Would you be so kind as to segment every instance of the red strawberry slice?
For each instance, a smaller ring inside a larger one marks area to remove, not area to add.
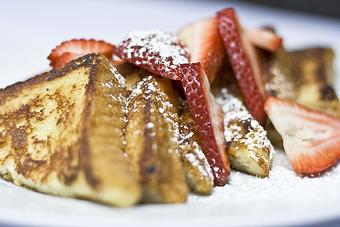
[[[282,46],[282,38],[278,36],[278,35],[271,31],[263,29],[243,29],[244,33],[246,37],[250,42],[253,45],[260,48],[274,53],[278,51]]]
[[[191,55],[190,62],[194,63],[199,61],[202,65],[210,83],[211,84],[222,65],[225,54],[223,43],[219,33],[218,26],[218,21],[216,17],[215,17],[194,23],[185,27],[179,32],[178,36],[180,40],[188,49]]]
[[[321,173],[337,163],[340,159],[340,120],[326,114],[308,109],[295,103],[277,98],[269,97],[265,103],[265,109],[268,116],[278,132],[280,133],[283,139],[283,144],[289,160],[293,168],[297,174],[314,174]]]
[[[246,106],[255,119],[262,123],[264,122],[266,116],[263,107],[264,103],[265,91],[263,84],[261,73],[261,69],[257,55],[257,54],[254,48],[244,36],[241,32],[236,13],[233,8],[227,8],[217,13],[217,16],[219,24],[219,30],[224,43],[225,48],[234,73],[236,78]]]
[[[214,98],[210,93],[210,86],[204,71],[199,62],[190,64],[183,64],[179,67],[182,74],[182,83],[187,100],[200,138],[202,148],[212,169],[213,174],[215,177],[215,185],[224,185],[227,181],[230,170],[230,165],[225,153],[226,151],[226,146],[223,131],[223,115],[221,109],[214,99]]]
[[[158,31],[145,31],[141,32],[136,32],[132,33],[118,46],[116,54],[122,59],[139,66],[155,74],[174,80],[179,80],[177,71],[179,64],[185,63],[189,63],[189,54],[178,39],[169,34]]]
[[[117,55],[123,60],[141,67],[157,75],[165,77],[174,80],[180,80],[185,94],[187,98],[192,115],[200,138],[202,143],[202,147],[208,160],[214,175],[215,185],[221,186],[226,184],[230,170],[229,162],[224,152],[226,152],[222,126],[218,113],[218,111],[214,111],[215,106],[211,102],[209,83],[203,69],[199,63],[189,64],[189,55],[177,39],[170,35],[160,32],[138,32],[131,35],[120,44],[117,49]]]
[[[50,61],[50,65],[54,68],[58,68],[62,67],[66,64],[73,60],[83,56],[90,53],[96,53],[100,52],[108,58],[111,59],[115,48],[112,44],[107,43],[101,40],[98,41],[93,39],[88,40],[84,39],[73,39],[71,40],[62,42],[62,43],[52,50],[51,54],[47,57]]]

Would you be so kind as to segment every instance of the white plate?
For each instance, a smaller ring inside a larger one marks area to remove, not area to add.
[[[107,225],[190,226],[203,226],[209,224],[213,226],[238,225],[307,224],[340,218],[340,165],[321,178],[303,179],[296,177],[282,152],[277,152],[269,179],[259,179],[235,172],[232,173],[230,184],[223,188],[216,188],[210,197],[191,196],[187,204],[169,205],[147,205],[124,209],[112,208],[84,201],[45,195],[15,186],[0,179],[0,223],[40,225],[82,225],[86,226]],[[101,38],[114,43],[130,31],[137,29],[160,29],[173,32],[189,22],[211,15],[218,10],[231,5],[235,5],[243,24],[250,26],[269,24],[274,25],[283,36],[287,47],[291,48],[312,45],[328,45],[334,47],[337,53],[340,53],[339,39],[340,35],[340,21],[290,13],[234,3],[214,1],[128,1],[120,2],[104,0],[100,1],[87,1],[13,1],[1,2],[0,11],[0,27],[1,31],[0,42],[0,86],[2,87],[23,79],[47,69],[48,62],[46,58],[52,48],[62,40],[80,37]],[[338,73],[340,64],[338,57],[336,64]],[[337,89],[338,93],[340,86],[338,79]]]

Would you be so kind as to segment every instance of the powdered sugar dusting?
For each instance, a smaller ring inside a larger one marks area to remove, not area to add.
[[[213,177],[210,166],[209,165],[202,151],[198,149],[196,149],[190,153],[186,153],[184,156],[188,162],[189,161],[192,165],[193,166],[195,166],[199,172],[201,177],[204,178],[206,178],[212,182],[213,182]]]
[[[215,188],[213,194],[208,197],[201,197],[193,195],[189,197],[189,205],[202,206],[207,210],[222,206],[227,202],[232,207],[240,212],[250,212],[248,215],[261,213],[268,205],[268,204],[279,212],[282,212],[282,208],[292,206],[292,204],[298,204],[303,201],[302,207],[308,207],[305,203],[309,201],[311,206],[324,204],[325,200],[330,201],[333,199],[338,200],[339,196],[338,191],[333,189],[340,184],[340,164],[322,176],[313,178],[297,176],[290,166],[286,156],[283,151],[277,151],[273,161],[273,167],[269,178],[259,178],[238,172],[232,171],[229,184],[224,187],[219,187]],[[285,209],[284,212],[288,214],[290,211]],[[301,210],[302,214],[307,210]],[[292,214],[297,216],[300,214]]]
[[[127,38],[123,40],[119,46],[120,54],[122,58],[153,72],[154,73],[162,73],[163,76],[175,78],[177,76],[175,72],[180,64],[187,63],[189,62],[189,55],[186,49],[182,46],[177,38],[173,35],[156,30],[149,31],[136,31],[129,34]]]
[[[112,73],[113,76],[117,79],[118,83],[118,85],[122,87],[126,87],[126,82],[124,77],[119,73],[115,67],[110,64],[110,69]]]
[[[217,100],[222,107],[224,113],[225,135],[226,141],[229,142],[237,141],[247,146],[247,149],[250,151],[257,149],[267,148],[270,153],[270,163],[274,153],[274,149],[267,137],[267,133],[263,128],[251,115],[247,110],[240,100],[228,93],[227,89],[222,89],[222,94]],[[245,135],[243,132],[242,125],[246,125],[245,124],[249,125],[249,129]],[[257,158],[256,156],[252,157],[256,160]]]
[[[193,122],[182,122],[180,126],[180,145],[182,153],[181,152],[182,157],[186,159],[191,165],[193,167],[197,170],[198,170],[200,177],[206,178],[208,180],[213,181],[213,175],[209,164],[201,148],[195,139],[193,131]]]
[[[179,141],[180,145],[181,157],[184,169],[185,176],[188,183],[192,191],[199,193],[208,194],[210,193],[213,187],[213,183],[214,177],[210,166],[198,142],[194,132],[194,122],[187,108],[184,107],[182,115],[180,119],[180,139]]]
[[[157,111],[162,114],[162,116],[168,124],[167,124],[173,135],[170,139],[178,144],[179,132],[178,117],[177,112],[173,110],[175,109],[174,104],[169,101],[167,94],[164,93],[155,80],[154,76],[148,76],[139,81],[135,86],[132,91],[128,99],[128,112],[134,112],[140,109],[138,106],[138,102],[134,102],[134,99],[141,98],[145,99],[153,100],[153,102],[157,103]],[[152,122],[148,122],[146,125],[147,128],[151,129],[155,126]]]

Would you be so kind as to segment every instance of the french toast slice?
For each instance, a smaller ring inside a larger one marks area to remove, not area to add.
[[[292,63],[286,50],[282,47],[274,54],[266,52],[262,50],[257,50],[262,60],[263,73],[265,88],[267,95],[276,97],[281,98],[293,100],[297,97],[297,87],[295,78],[293,76],[291,68],[292,68]]]
[[[128,98],[128,121],[125,134],[127,143],[126,152],[132,159],[134,167],[139,170],[143,192],[142,201],[150,203],[177,203],[186,201],[188,192],[188,188],[185,179],[179,152],[180,147],[178,140],[179,133],[178,128],[178,111],[179,106],[178,101],[178,95],[166,95],[169,94],[176,94],[169,80],[153,76],[147,76],[136,84]]]
[[[185,108],[181,108],[179,115],[179,122],[175,123],[179,125],[179,130],[180,134],[178,142],[180,145],[180,155],[187,184],[193,193],[202,194],[211,194],[213,187],[213,178],[210,167],[204,154],[199,144],[199,140],[197,136],[194,132],[194,122],[187,107]],[[113,62],[119,72],[125,77],[128,91],[132,92],[133,88],[139,81],[148,76],[148,73],[144,70],[129,63]],[[178,101],[180,98],[177,93],[170,88],[163,90],[164,94],[173,100],[172,102],[176,105],[176,111],[178,111]],[[169,82],[166,79],[156,80],[159,86],[169,86]]]
[[[288,52],[282,48],[279,52],[275,54],[267,55],[262,53],[266,83],[267,93],[275,97],[294,100],[298,103],[315,110],[323,111],[336,117],[340,117],[340,105],[339,100],[333,87],[333,64],[334,54],[331,48],[312,47],[304,49]]]
[[[189,110],[185,104],[182,109],[180,117],[180,124],[179,128],[180,134],[180,150],[181,158],[183,165],[186,179],[187,183],[190,188],[192,192],[199,194],[209,194],[212,192],[214,184],[213,180],[214,180],[209,164],[203,152],[199,143],[199,139],[197,134],[195,130],[194,122],[192,118]]]
[[[252,116],[247,110],[240,100],[228,92],[228,90],[224,88],[218,98],[218,102],[222,107],[224,114],[225,136],[228,146],[228,154],[231,163],[231,167],[237,170],[259,177],[268,177],[271,169],[274,152],[274,149],[271,143],[267,137],[267,133],[264,129]]]
[[[228,156],[230,160],[231,166],[234,169],[248,174],[260,177],[267,177],[271,169],[274,150],[265,130],[250,114],[242,102],[242,97],[232,73],[233,73],[228,63],[225,63],[221,74],[217,76],[212,85],[213,94],[217,97],[218,102],[222,108],[224,115],[224,133],[228,148]]]
[[[111,61],[111,64],[116,67],[117,71],[125,78],[128,95],[134,88],[137,83],[145,77],[149,75],[150,74],[146,71],[140,68],[139,67],[129,63],[120,61]]]
[[[124,136],[123,132],[126,125],[126,89],[125,80],[115,69],[103,55],[95,54],[90,54],[69,63],[63,69],[53,70],[0,90],[0,173],[19,185],[23,185],[41,192],[64,196],[82,198],[117,206],[129,206],[139,201],[141,192],[138,180],[138,175],[124,151]]]
[[[333,87],[334,74],[333,69],[334,52],[329,48],[308,48],[287,53],[292,62],[292,73],[297,85],[297,93],[296,102],[312,109],[322,111],[339,118],[340,116],[340,106],[339,99]]]

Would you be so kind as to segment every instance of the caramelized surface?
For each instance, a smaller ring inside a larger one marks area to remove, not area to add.
[[[170,82],[166,79],[149,76],[137,83],[128,99],[128,122],[126,130],[126,143],[127,141],[126,153],[130,156],[134,163],[135,168],[140,170],[140,179],[143,189],[143,202],[168,203],[183,202],[186,200],[188,191],[183,172],[183,169],[179,154],[178,131],[178,102],[176,94],[173,98],[165,94],[175,94]]]
[[[336,117],[340,117],[340,105],[339,100],[333,87],[333,62],[334,54],[332,50],[327,48],[309,48],[289,53],[289,56],[292,61],[292,72],[296,82],[297,82],[297,102],[308,107],[316,110],[323,111]]]
[[[0,130],[1,136],[0,159],[0,172],[8,179],[12,179],[15,183],[24,185],[42,192],[66,196],[80,197],[120,206],[130,205],[138,201],[140,192],[137,180],[137,176],[123,152],[123,129],[126,123],[125,116],[125,94],[126,90],[124,79],[111,67],[106,59],[99,55],[88,55],[71,63],[63,69],[40,75],[24,82],[13,85],[0,91]]]
[[[197,135],[194,131],[195,129],[194,122],[189,111],[186,107],[180,117],[180,135],[181,139],[180,144],[180,152],[186,178],[186,180],[191,190],[192,191],[199,194],[209,194],[212,192],[214,184],[213,183],[213,176],[208,162],[199,144],[199,140]]]
[[[212,85],[213,94],[217,97],[218,102],[222,107],[224,114],[224,133],[228,147],[228,156],[229,156],[232,168],[256,176],[265,177],[269,175],[272,163],[273,149],[265,131],[249,113],[246,108],[242,103],[242,98],[231,70],[230,66],[226,63],[221,73],[214,81]],[[251,127],[252,125],[256,127]]]
[[[224,88],[218,98],[218,102],[222,107],[224,114],[225,136],[228,146],[228,155],[230,159],[232,168],[249,174],[261,177],[267,177],[271,168],[274,150],[268,138],[266,132],[262,127],[250,114],[240,100],[235,97]]]

